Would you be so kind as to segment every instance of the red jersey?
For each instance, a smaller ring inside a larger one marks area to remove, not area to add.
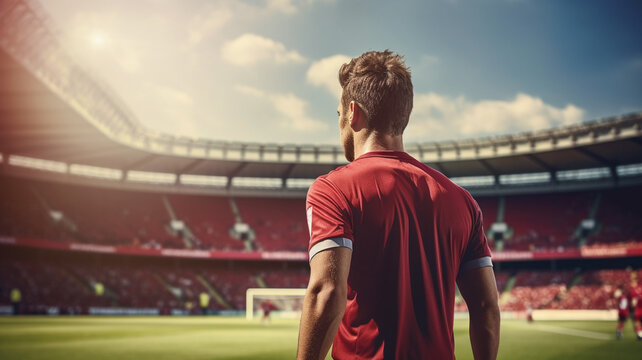
[[[469,193],[453,183],[443,175],[403,152],[389,151],[377,151],[364,154],[351,163],[318,178],[308,192],[306,206],[311,237],[309,247],[311,258],[320,251],[339,246],[353,248],[348,284],[348,296],[346,309],[333,344],[332,356],[336,359],[454,359],[453,323],[456,279],[459,272],[476,267],[491,266],[490,252],[482,226],[482,213]]]
[[[628,316],[629,312],[629,299],[628,294],[624,293],[617,298],[618,310],[618,316],[624,316],[624,317]]]
[[[629,291],[629,295],[631,303],[634,307],[636,315],[638,313],[642,314],[642,285],[638,285],[636,286],[632,286]]]

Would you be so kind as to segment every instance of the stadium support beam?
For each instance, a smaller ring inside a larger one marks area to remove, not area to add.
[[[128,164],[121,169],[123,172],[127,172],[131,170],[137,170],[136,168],[155,159],[158,155],[154,154],[150,154],[140,159]]]
[[[585,148],[580,147],[576,147],[578,148],[573,149],[588,157],[596,161],[602,165],[610,168],[616,166],[611,161]]]
[[[627,139],[627,141],[631,142],[640,146],[642,146],[642,137],[635,137],[633,138]]]
[[[615,165],[613,165],[609,167],[609,171],[611,176],[616,184],[619,182],[619,177],[617,171],[617,166]]]
[[[533,154],[528,154],[525,156],[548,172],[555,172],[557,169],[547,163],[535,155]]]
[[[92,150],[80,152],[77,154],[69,156],[67,161],[70,163],[86,163],[93,160],[105,158],[114,157],[122,155],[125,151],[121,148],[113,146],[113,144],[109,144],[109,146]]]
[[[483,159],[479,159],[480,164],[492,175],[496,178],[500,175],[498,171],[485,160]]]
[[[286,187],[286,182],[293,170],[296,165],[296,163],[293,163],[289,165],[283,173],[281,177],[282,182],[282,186],[281,186],[284,190]]]
[[[500,185],[500,181],[499,177],[500,175],[498,171],[485,160],[483,159],[479,159],[480,164],[493,176],[494,180],[494,185]]]
[[[226,189],[230,189],[232,185],[232,181],[234,177],[235,177],[246,167],[248,163],[246,162],[242,162],[227,174],[228,179],[227,182]]]
[[[206,160],[204,159],[196,159],[188,164],[182,168],[177,172],[177,179],[181,175],[193,169],[204,161]]]
[[[526,157],[532,161],[540,166],[548,172],[550,173],[552,181],[555,182],[557,181],[557,169],[554,167],[550,165],[535,155],[533,154],[527,154]]]

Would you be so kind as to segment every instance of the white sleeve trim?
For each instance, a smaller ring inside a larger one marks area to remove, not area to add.
[[[493,265],[490,256],[485,256],[487,257],[484,257],[468,261],[460,266],[460,272],[472,269],[484,267],[492,267]]]
[[[339,237],[334,237],[336,238],[331,238],[321,241],[317,243],[310,249],[309,254],[309,258],[310,260],[318,253],[325,250],[338,247],[345,247],[351,250],[353,249],[352,244],[352,240],[347,238]]]

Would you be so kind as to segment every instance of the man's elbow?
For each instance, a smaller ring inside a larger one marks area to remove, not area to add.
[[[483,314],[496,315],[498,316],[500,312],[499,307],[498,298],[497,297],[493,298],[485,299],[467,304],[470,314]]]
[[[309,287],[307,295],[314,304],[316,308],[328,309],[329,308],[338,308],[342,313],[345,308],[345,303],[347,296],[347,287],[325,282],[327,283],[316,284]]]

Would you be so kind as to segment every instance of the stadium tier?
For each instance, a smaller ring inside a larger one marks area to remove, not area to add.
[[[515,277],[515,281],[513,286],[503,299],[502,307],[507,310],[524,310],[529,306],[534,309],[539,309],[546,308],[557,299],[574,277],[574,273],[570,271],[521,271]],[[606,308],[606,304],[602,304],[601,308]]]
[[[263,250],[280,251],[284,250],[297,251],[307,251],[307,245],[306,240],[309,235],[305,215],[305,202],[299,199],[278,199],[278,200],[266,198],[240,198],[236,200],[242,220],[249,225],[255,234],[255,241],[259,250]]]
[[[14,289],[20,289],[22,296],[20,312],[24,314],[88,314],[107,309],[137,309],[141,311],[153,311],[157,314],[201,314],[200,295],[206,293],[210,299],[205,309],[212,311],[244,310],[246,301],[246,289],[251,288],[304,288],[307,284],[309,273],[304,265],[291,265],[287,268],[256,263],[248,265],[224,263],[211,264],[201,261],[124,258],[120,256],[71,254],[44,250],[37,253],[22,250],[7,249],[0,257],[0,306],[11,307],[10,292]],[[642,278],[642,270],[615,269],[583,270],[579,269],[562,271],[532,270],[497,271],[496,276],[502,311],[523,311],[528,307],[535,309],[611,309],[615,307],[614,292],[619,287],[626,289],[633,273]],[[457,309],[461,311],[467,309],[459,297]]]
[[[581,192],[579,193],[551,194],[542,194],[535,196],[521,195],[506,197],[504,222],[513,230],[510,240],[506,242],[504,249],[509,250],[527,250],[578,247],[578,237],[574,236],[583,219],[588,219],[595,194],[590,192]]]
[[[208,294],[209,300],[206,309],[211,311],[244,310],[246,290],[250,288],[287,286],[299,288],[307,286],[308,270],[300,265],[285,269],[279,266],[214,264],[199,262],[133,258],[129,257],[73,254],[48,251],[38,252],[6,249],[0,256],[0,306],[10,306],[10,291],[18,288],[22,295],[20,312],[26,314],[41,314],[51,312],[58,314],[83,314],[92,313],[92,309],[134,309],[153,310],[158,314],[185,313],[201,314],[200,294]]]
[[[101,189],[81,186],[18,180],[3,176],[0,180],[0,212],[2,216],[0,235],[9,236],[32,237],[48,240],[131,247],[236,251],[282,251],[303,252],[307,250],[308,230],[304,213],[305,204],[303,199],[260,198],[181,195]],[[502,245],[494,251],[554,251],[580,248],[586,244],[642,247],[642,207],[642,187],[550,194],[477,197],[483,212],[486,229],[492,229],[499,221],[507,226],[499,237],[492,231],[488,231],[492,246]],[[240,232],[234,229],[240,224],[246,225],[245,230]],[[593,225],[584,229],[586,221]]]
[[[203,197],[188,195],[172,195],[165,198],[167,199],[165,210],[172,211],[174,219],[181,221],[185,224],[193,236],[189,236],[188,241],[191,241],[193,246],[200,249],[241,250],[245,248],[243,242],[238,239],[231,238],[230,231],[236,221],[228,198],[222,197]],[[182,243],[180,247],[186,246]]]
[[[611,192],[606,196],[601,196],[599,206],[596,210],[598,222],[600,229],[599,233],[588,238],[588,244],[621,243],[633,243],[642,239],[642,218],[639,213],[640,203],[642,200],[642,191],[639,189],[620,189]]]

